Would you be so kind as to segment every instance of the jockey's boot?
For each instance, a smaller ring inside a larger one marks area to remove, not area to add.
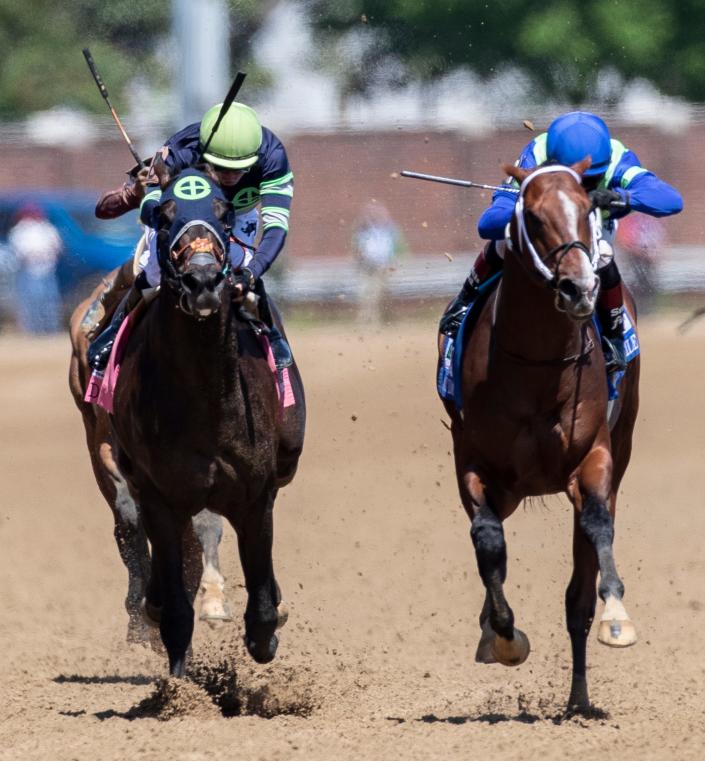
[[[90,344],[87,353],[88,363],[92,370],[100,372],[104,370],[109,360],[113,345],[121,324],[126,317],[137,305],[142,297],[142,290],[137,278],[116,308],[109,324]]]
[[[459,293],[446,309],[439,323],[439,332],[455,339],[465,316],[479,294],[481,285],[503,268],[503,260],[497,252],[495,241],[490,241],[480,253],[474,263],[472,268]]]
[[[602,345],[607,373],[611,374],[626,369],[626,362],[624,342],[624,308],[621,277],[613,258],[608,265],[597,272],[600,278],[602,287],[597,305],[597,312],[602,332]]]
[[[282,369],[291,366],[293,362],[293,358],[290,347],[280,331],[274,322],[267,295],[261,278],[256,281],[255,292],[259,296],[258,309],[261,320],[265,323],[269,330],[268,337],[277,369]]]

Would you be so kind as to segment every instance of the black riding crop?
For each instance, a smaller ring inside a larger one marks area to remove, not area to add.
[[[84,48],[82,52],[98,88],[110,111],[128,146],[140,169],[142,169],[145,165],[136,150],[110,101],[107,89],[97,69],[92,56],[88,48]]]

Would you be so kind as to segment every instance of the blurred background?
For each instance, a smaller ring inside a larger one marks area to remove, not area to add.
[[[92,208],[101,192],[118,186],[134,163],[86,67],[81,48],[89,46],[119,115],[142,156],[149,156],[173,133],[222,100],[237,69],[249,74],[239,99],[255,107],[263,123],[284,140],[295,174],[295,198],[288,244],[267,279],[286,311],[358,318],[373,323],[436,309],[457,291],[480,245],[475,221],[490,200],[489,193],[399,178],[401,168],[497,184],[502,178],[500,163],[515,160],[526,143],[564,110],[582,107],[603,115],[615,136],[637,153],[644,165],[682,190],[686,211],[662,223],[633,213],[620,231],[619,261],[643,311],[696,300],[705,288],[703,237],[705,206],[698,191],[705,140],[705,8],[699,0],[594,0],[501,0],[493,3],[470,0],[145,0],[75,0],[61,5],[49,0],[0,0],[0,141],[4,165],[0,178],[0,325],[39,334],[64,329],[71,308],[94,287],[101,275],[128,258],[140,234],[134,213],[109,223],[95,219]]]

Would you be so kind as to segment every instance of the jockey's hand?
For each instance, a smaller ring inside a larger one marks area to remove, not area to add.
[[[628,199],[617,191],[609,189],[595,189],[588,193],[593,209],[598,208],[608,210],[615,208],[624,209],[629,208]]]
[[[134,185],[134,193],[140,200],[143,199],[147,191],[147,187],[156,183],[156,178],[150,166],[146,166],[140,169],[135,178]]]
[[[233,276],[233,299],[242,301],[249,291],[254,289],[255,285],[255,279],[252,272],[248,268],[243,268]]]

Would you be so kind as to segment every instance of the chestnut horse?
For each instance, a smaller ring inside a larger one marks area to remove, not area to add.
[[[614,648],[634,644],[637,635],[622,602],[624,588],[616,569],[613,551],[614,520],[618,488],[630,459],[632,434],[638,407],[639,357],[630,363],[620,386],[620,398],[608,424],[608,401],[604,360],[591,318],[600,286],[594,270],[591,205],[579,179],[589,164],[589,158],[571,167],[547,166],[532,172],[509,165],[503,168],[522,185],[510,231],[501,284],[483,307],[467,345],[462,365],[462,414],[449,403],[445,406],[451,417],[457,478],[462,502],[472,522],[471,535],[486,596],[480,619],[481,634],[476,661],[517,666],[529,656],[528,637],[514,626],[514,616],[503,591],[507,565],[507,552],[502,524],[526,497],[565,492],[574,506],[573,573],[565,595],[567,626],[572,643],[573,669],[568,711],[590,710],[586,677],[586,640],[595,614],[597,577],[600,573],[599,594],[605,605],[598,634],[599,641]],[[634,320],[633,301],[626,293],[628,310]]]
[[[159,206],[158,250],[162,269],[161,292],[134,327],[123,356],[110,419],[115,440],[117,464],[141,510],[142,521],[151,547],[151,568],[145,596],[144,613],[159,625],[172,676],[182,676],[193,629],[193,602],[184,583],[188,568],[183,539],[193,518],[203,507],[225,517],[235,529],[248,597],[245,615],[245,644],[253,659],[264,664],[274,657],[279,642],[275,632],[287,619],[272,564],[273,508],[278,489],[293,479],[303,445],[305,414],[303,387],[296,365],[287,368],[296,404],[282,409],[275,379],[259,336],[252,329],[259,326],[237,297],[228,248],[223,246],[231,208],[210,178],[199,176],[200,199],[211,193],[213,214],[207,224],[197,218],[183,222],[190,207],[175,194]],[[163,185],[166,192],[175,183],[165,176]],[[170,240],[175,223],[179,232]]]

